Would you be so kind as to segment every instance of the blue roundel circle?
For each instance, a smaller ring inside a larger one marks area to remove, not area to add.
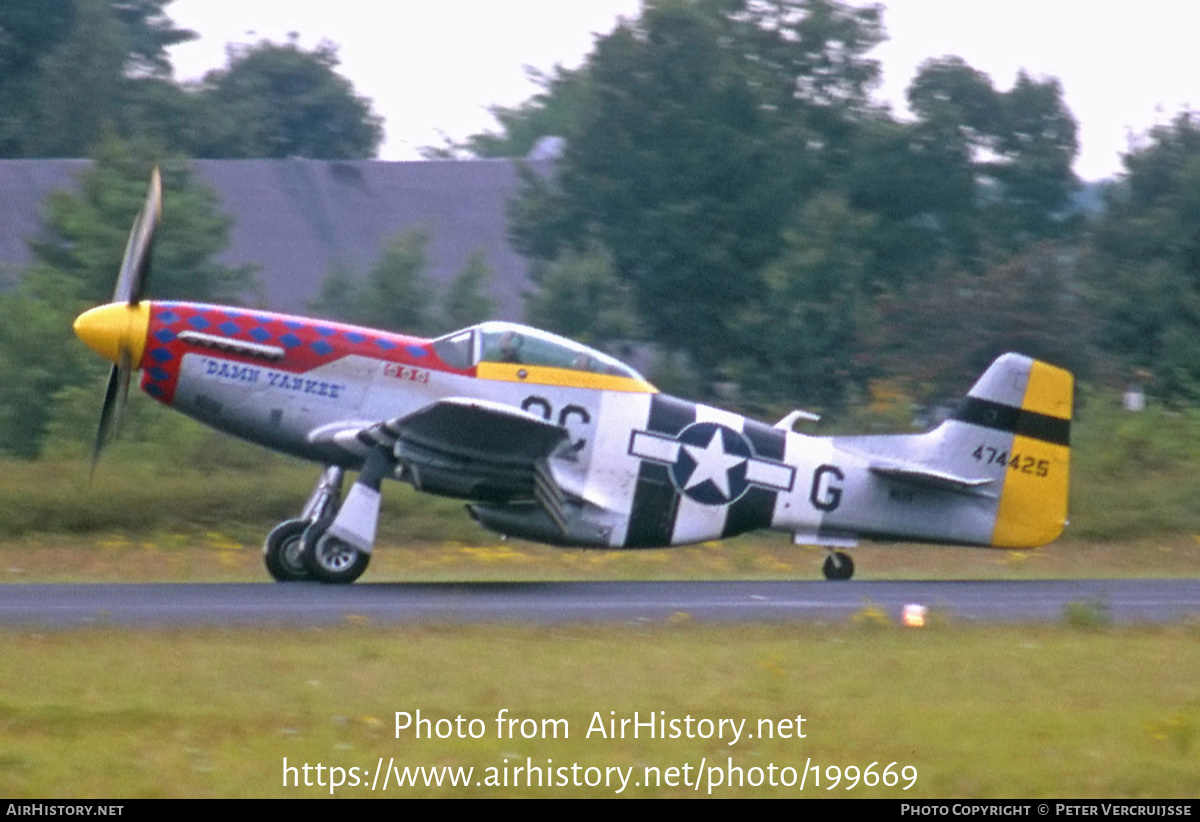
[[[747,461],[755,457],[751,445],[741,433],[727,426],[712,422],[698,422],[685,427],[676,438],[680,446],[676,460],[670,467],[672,481],[681,494],[704,505],[726,505],[740,498],[750,486],[746,479]]]

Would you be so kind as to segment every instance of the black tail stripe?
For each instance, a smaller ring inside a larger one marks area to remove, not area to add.
[[[952,419],[1039,440],[1058,445],[1069,446],[1070,420],[1043,414],[975,397],[967,397],[952,416]]]

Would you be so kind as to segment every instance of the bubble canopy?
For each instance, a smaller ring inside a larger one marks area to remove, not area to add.
[[[479,324],[444,336],[435,340],[433,346],[439,357],[450,366],[463,369],[471,368],[481,362],[512,363],[572,370],[589,373],[623,377],[644,381],[644,377],[634,369],[607,354],[562,337],[541,330],[515,323],[492,321]]]

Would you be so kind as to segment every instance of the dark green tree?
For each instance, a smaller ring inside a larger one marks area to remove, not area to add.
[[[350,265],[341,260],[335,260],[327,272],[317,297],[309,303],[309,308],[324,318],[354,323],[358,321],[359,291],[359,284]]]
[[[905,374],[909,395],[928,403],[956,399],[997,356],[1011,350],[1071,369],[1081,379],[1093,373],[1094,318],[1084,301],[1078,250],[1074,246],[1045,240],[1015,255],[996,258],[977,273],[946,265],[924,280],[908,283],[901,292],[881,294],[874,302],[874,330],[867,351],[882,373]]]
[[[927,276],[943,260],[976,272],[983,267],[987,228],[982,219],[984,170],[981,164],[995,155],[1001,100],[989,77],[955,56],[924,62],[905,94],[918,121],[911,124],[896,124],[889,129],[895,134],[882,152],[866,144],[852,173],[856,183],[854,203],[885,217],[885,232],[896,236],[890,254],[912,260],[890,284],[897,288],[922,269]],[[879,208],[879,201],[886,197],[889,207]]]
[[[842,192],[853,209],[876,217],[876,228],[861,241],[872,251],[870,268],[864,285],[873,291],[899,288],[909,281],[924,279],[946,258],[971,266],[979,254],[977,187],[966,152],[956,141],[952,130],[932,122],[901,123],[879,116],[858,130],[854,159],[838,184],[826,190]]]
[[[568,251],[555,260],[535,266],[533,277],[536,287],[526,298],[526,316],[531,323],[588,344],[603,346],[607,343],[637,339],[642,335],[629,286],[618,276],[612,256],[602,247],[593,246],[581,252]]]
[[[1019,76],[1011,92],[998,91],[987,76],[953,56],[925,63],[908,91],[915,121],[900,121],[870,99],[880,68],[869,52],[884,39],[881,8],[826,0],[650,0],[641,15],[600,39],[585,65],[502,118],[503,133],[486,145],[516,146],[518,135],[547,133],[540,119],[553,112],[566,145],[552,172],[527,170],[523,194],[511,208],[512,237],[519,250],[536,260],[539,290],[558,284],[548,263],[573,262],[601,249],[619,282],[626,285],[645,336],[690,360],[709,389],[735,375],[752,395],[770,400],[823,373],[830,379],[814,400],[833,405],[852,394],[878,369],[867,323],[883,299],[909,293],[946,270],[977,276],[1045,238],[1068,239],[1074,224],[1064,219],[1074,184],[1075,125],[1056,81]],[[538,292],[531,296],[531,309],[563,295]],[[847,266],[844,279],[830,289],[837,265]],[[775,326],[788,329],[782,340],[771,337]]]
[[[970,66],[960,57],[951,56],[924,61],[906,92],[910,107],[922,122],[933,124],[955,145],[955,151],[971,162],[979,152],[996,150],[996,138],[1002,118],[1001,97],[986,74]]]
[[[70,297],[92,305],[109,300],[124,251],[129,229],[145,198],[147,182],[156,151],[145,145],[110,140],[101,146],[92,165],[82,176],[76,191],[57,191],[49,197],[47,221],[39,238],[31,244],[38,262],[66,276],[74,289]],[[154,250],[154,274],[148,285],[148,296],[228,302],[244,301],[254,288],[253,272],[249,267],[231,268],[217,262],[215,258],[227,245],[231,220],[219,211],[216,193],[199,183],[186,162],[166,161],[162,164],[164,191],[163,219]]]
[[[316,159],[349,159],[374,157],[382,139],[382,120],[371,111],[370,101],[356,94],[351,83],[336,71],[339,62],[335,45],[326,42],[307,52],[293,42],[279,44],[263,41],[254,46],[231,48],[227,67],[206,74],[200,93],[204,103],[208,129],[194,151],[197,157],[304,157]]]
[[[308,157],[326,159],[374,157],[382,138],[382,122],[338,71],[337,48],[327,42],[308,52],[295,45],[265,42],[230,49],[228,65],[209,73],[200,85],[180,85],[173,80],[168,48],[197,36],[174,25],[165,12],[171,0],[13,0],[0,6],[0,157],[85,156],[105,134],[127,139],[142,137],[195,157]]]
[[[74,20],[74,0],[11,0],[0,5],[0,156],[8,157],[21,156],[25,153],[32,118],[36,110],[35,86],[40,62],[45,55],[53,51],[69,34]]]
[[[742,315],[745,351],[751,352],[738,374],[740,384],[752,395],[768,400],[787,399],[826,408],[838,407],[856,387],[861,388],[869,373],[859,353],[865,349],[864,337],[870,336],[870,295],[867,283],[873,261],[867,240],[875,230],[876,218],[853,209],[841,194],[829,193],[812,198],[785,232],[785,250],[764,270],[762,297]]]
[[[1011,90],[998,92],[987,75],[956,57],[925,61],[907,92],[908,102],[919,119],[919,132],[933,139],[922,141],[923,156],[941,161],[956,194],[949,203],[960,215],[965,205],[977,212],[975,234],[987,236],[998,250],[1012,254],[1034,241],[1070,233],[1076,225],[1066,217],[1070,202],[1079,184],[1071,167],[1079,150],[1078,127],[1062,96],[1062,85],[1054,78],[1037,80],[1020,71]],[[960,257],[959,262],[975,266],[982,261],[982,247],[969,241],[960,247],[977,254]]]
[[[127,51],[126,74],[135,77],[153,76],[170,77],[172,68],[167,51],[173,46],[196,39],[198,35],[193,31],[177,28],[164,9],[175,0],[116,0],[109,3],[113,14],[124,29],[128,46]]]
[[[425,154],[433,159],[459,156],[519,158],[528,156],[540,139],[553,136],[562,137],[572,133],[583,117],[590,100],[588,74],[585,66],[579,69],[571,70],[558,65],[548,74],[527,67],[527,75],[541,89],[528,100],[514,107],[494,106],[488,110],[497,121],[498,130],[475,134],[460,143],[427,150]]]
[[[355,321],[370,326],[411,334],[438,333],[439,329],[437,319],[432,315],[433,297],[432,291],[425,279],[429,233],[423,229],[413,229],[399,234],[391,239],[359,288]]]
[[[74,23],[67,38],[41,61],[40,70],[34,85],[37,102],[31,113],[36,128],[25,136],[25,148],[28,153],[43,156],[85,156],[101,133],[114,128],[126,86],[124,71],[127,55],[126,34],[102,0],[76,0]]]
[[[176,28],[162,10],[171,0],[37,0],[15,0],[0,7],[0,153],[4,156],[84,156],[105,132],[127,136],[147,131],[129,109],[149,91],[171,81],[167,48],[195,37],[192,32]]]
[[[36,265],[26,276],[17,290],[0,294],[0,452],[26,458],[36,457],[41,451],[46,424],[52,412],[52,398],[62,387],[95,379],[102,371],[102,364],[71,335],[72,312],[63,306],[62,295],[73,292],[72,284],[52,270]]]
[[[726,22],[725,29],[732,31],[732,47],[741,55],[748,82],[767,110],[779,112],[782,133],[791,139],[793,150],[819,155],[818,171],[835,173],[844,167],[859,119],[874,114],[869,94],[880,80],[880,65],[868,54],[885,39],[881,5],[853,5],[835,0],[709,0],[698,5],[710,7]]]
[[[805,173],[822,165],[815,157],[796,160],[796,148],[812,130],[808,125],[782,121],[779,107],[768,104],[781,99],[780,82],[767,90],[755,80],[763,70],[757,57],[781,59],[775,51],[746,52],[754,40],[732,24],[739,13],[753,14],[760,4],[662,2],[648,4],[640,19],[623,24],[599,42],[588,63],[589,105],[568,140],[555,180],[535,179],[514,211],[514,236],[521,250],[546,261],[596,243],[608,250],[620,278],[632,285],[637,309],[649,333],[669,347],[687,351],[706,376],[712,377],[736,344],[731,320],[757,291],[760,268],[780,251],[780,229],[800,198],[799,185]],[[823,106],[834,82],[815,81],[802,89],[794,75],[781,83]],[[829,3],[783,3],[791,12],[841,10]],[[770,45],[769,21],[744,23]]]
[[[38,61],[66,38],[74,22],[75,0],[8,0],[0,6],[0,83],[6,83],[35,71]]]
[[[387,329],[406,334],[425,335],[440,333],[447,330],[436,314],[433,290],[426,279],[429,232],[421,227],[397,233],[388,242],[365,277],[360,277],[347,265],[340,263],[333,265],[323,281],[319,297],[310,304],[324,316],[355,324]],[[472,280],[487,272],[469,264],[460,277]],[[464,306],[480,307],[472,300],[465,300]]]
[[[1152,129],[1145,143],[1133,149],[1123,159],[1126,174],[1107,192],[1105,213],[1092,229],[1085,268],[1088,273],[1092,301],[1100,318],[1099,346],[1119,376],[1126,377],[1135,369],[1145,369],[1153,375],[1151,390],[1174,402],[1200,402],[1200,117],[1185,111],[1168,124]]]
[[[0,451],[30,457],[40,453],[48,420],[54,412],[54,398],[70,387],[101,383],[106,366],[74,338],[71,330],[74,317],[87,307],[110,301],[130,227],[145,195],[152,151],[109,141],[80,179],[76,193],[60,192],[51,196],[41,238],[33,246],[35,260],[16,288],[0,295]],[[226,244],[228,221],[217,212],[215,196],[197,183],[183,162],[164,162],[164,217],[154,254],[154,268],[148,291],[149,296],[236,301],[252,287],[249,269],[232,269],[213,261]]]
[[[1021,71],[1011,91],[997,91],[990,78],[955,56],[924,62],[906,95],[917,118],[911,159],[922,167],[925,196],[914,190],[915,197],[935,207],[928,213],[944,233],[955,263],[977,271],[997,253],[1013,254],[1041,239],[1067,236],[1078,226],[1067,216],[1078,182],[1071,168],[1078,150],[1076,121],[1063,100],[1061,84],[1055,79],[1035,80]]]
[[[1065,217],[1072,198],[1080,185],[1071,167],[1078,152],[1077,123],[1063,100],[1061,83],[1056,79],[1036,80],[1021,71],[1013,88],[1002,96],[1001,122],[996,141],[999,159],[991,165],[991,173],[1000,186],[1000,201],[998,210],[1009,230],[1009,236],[1024,244],[1045,237],[1062,235],[1074,227]]]
[[[462,270],[447,286],[443,300],[443,319],[446,331],[463,327],[487,320],[491,317],[492,305],[485,292],[488,283],[492,276],[492,272],[487,263],[483,252],[477,252],[470,257]]]

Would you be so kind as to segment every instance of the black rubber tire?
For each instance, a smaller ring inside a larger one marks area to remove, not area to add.
[[[849,555],[840,550],[826,557],[823,566],[823,572],[826,579],[832,581],[843,581],[851,579],[855,570],[853,561]]]
[[[277,582],[288,582],[305,581],[313,579],[302,558],[303,548],[303,535],[310,523],[304,520],[294,519],[279,523],[269,534],[264,543],[264,562],[269,573]]]

